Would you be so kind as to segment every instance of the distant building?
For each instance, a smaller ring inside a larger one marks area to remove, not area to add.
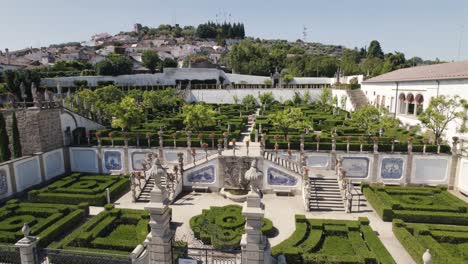
[[[387,109],[404,123],[413,126],[419,124],[418,115],[428,107],[431,100],[439,95],[452,96],[457,95],[468,101],[468,61],[456,62],[414,67],[398,70],[369,79],[362,83],[362,90],[368,99],[369,103],[378,107],[383,107]],[[452,124],[448,129],[446,137],[449,138],[456,135],[467,137],[456,132],[462,125],[460,121]]]

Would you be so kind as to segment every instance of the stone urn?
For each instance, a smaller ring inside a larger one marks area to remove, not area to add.
[[[430,253],[429,249],[426,249],[426,250],[422,257],[423,261],[424,264],[431,264],[432,258],[431,254]]]

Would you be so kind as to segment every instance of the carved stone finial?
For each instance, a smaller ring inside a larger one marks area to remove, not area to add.
[[[22,232],[25,237],[29,237],[30,233],[30,228],[28,224],[24,223],[23,227],[22,228]]]

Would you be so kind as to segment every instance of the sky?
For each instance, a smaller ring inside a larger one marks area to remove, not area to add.
[[[131,31],[135,22],[154,27],[163,24],[197,25],[208,21],[225,20],[244,22],[248,36],[270,39],[285,39],[293,41],[302,38],[304,25],[307,29],[307,41],[328,44],[343,45],[350,48],[367,46],[371,40],[378,40],[385,52],[403,51],[407,58],[418,56],[428,60],[438,58],[445,61],[468,60],[468,0],[462,0],[290,0],[286,1],[270,0],[234,0],[228,1],[216,0],[97,0],[0,0],[0,50],[7,48],[14,50],[32,46],[36,47],[73,41],[88,41],[93,34],[105,32],[114,34],[123,31]]]

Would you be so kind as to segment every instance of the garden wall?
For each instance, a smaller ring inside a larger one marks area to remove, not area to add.
[[[0,164],[0,200],[22,192],[42,184],[66,173],[68,165],[68,159],[67,150],[64,148],[60,148],[44,153],[38,153],[32,156],[27,156]]]
[[[461,160],[458,173],[458,181],[457,186],[460,192],[464,193],[464,194],[468,195],[468,157],[465,157],[461,159]]]
[[[311,94],[311,100],[314,101],[318,98],[322,90],[323,89],[318,88],[310,89],[282,89],[278,88],[274,89],[252,89],[202,89],[190,90],[190,93],[187,95],[186,100],[188,102],[201,102],[221,104],[234,104],[233,96],[237,96],[239,102],[248,95],[252,95],[256,97],[257,101],[259,95],[269,92],[271,92],[276,100],[282,102],[287,100],[291,100],[296,92],[302,95],[307,91]]]

